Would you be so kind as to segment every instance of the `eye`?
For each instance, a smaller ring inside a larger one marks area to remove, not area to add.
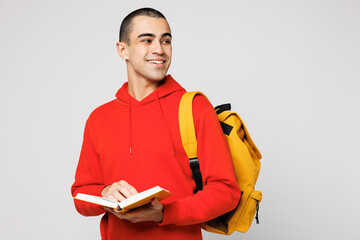
[[[142,41],[142,42],[147,43],[151,43],[153,41],[150,39],[145,39],[143,40]]]
[[[167,44],[171,44],[171,40],[167,39],[165,40],[163,40],[162,43]]]

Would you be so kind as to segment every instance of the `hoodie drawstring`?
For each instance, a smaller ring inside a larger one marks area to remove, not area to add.
[[[175,156],[175,148],[173,138],[168,124],[164,116],[163,110],[162,110],[158,95],[158,91],[156,94],[156,100],[158,104],[159,109],[163,120],[168,131],[169,136],[171,140],[172,148],[173,156]]]
[[[130,146],[129,147],[130,155],[132,155],[132,121],[131,106],[131,99],[129,96],[129,102],[128,106],[130,107],[128,107],[129,111],[129,130],[130,132],[129,137],[129,142]]]
[[[173,138],[168,124],[166,120],[159,100],[158,94],[156,94],[156,100],[159,110],[161,114],[160,114],[166,127],[169,137],[171,141],[172,147],[172,151],[174,157],[175,154],[175,148]],[[133,150],[132,137],[133,139],[132,132],[132,121],[131,100],[131,96],[129,99],[128,109],[129,113],[129,152],[131,156],[133,154]]]

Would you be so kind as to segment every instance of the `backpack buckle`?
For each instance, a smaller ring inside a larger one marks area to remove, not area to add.
[[[191,169],[198,168],[199,168],[199,161],[197,157],[193,158],[190,158],[189,160],[189,164]]]
[[[189,164],[192,171],[193,177],[195,181],[196,187],[195,192],[203,190],[202,176],[201,173],[199,163],[199,161],[197,157],[193,158],[190,158],[189,160]]]

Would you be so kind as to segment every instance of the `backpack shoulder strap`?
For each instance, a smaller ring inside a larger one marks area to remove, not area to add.
[[[182,96],[179,107],[179,125],[182,143],[185,151],[189,159],[189,164],[192,171],[196,186],[196,192],[203,189],[202,178],[199,165],[199,161],[197,157],[197,142],[195,132],[194,121],[193,116],[192,105],[194,97],[199,94],[207,97],[203,93],[197,91],[193,92],[187,92]]]
[[[205,96],[204,94],[198,91],[193,91],[195,92],[187,92],[182,96],[179,107],[179,124],[182,142],[184,148],[186,152],[189,159],[197,157],[197,142],[195,132],[194,121],[193,116],[192,105],[194,97],[199,94]]]

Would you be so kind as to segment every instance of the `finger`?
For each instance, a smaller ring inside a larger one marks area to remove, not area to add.
[[[116,186],[115,188],[113,183],[112,185],[110,185],[104,188],[102,192],[103,197],[109,199],[114,200],[116,199],[111,199],[111,197],[110,196],[114,194],[116,192],[117,192]]]
[[[108,196],[108,199],[110,199],[114,201],[120,202],[126,199],[126,197],[125,197],[116,189],[115,189],[111,191]]]
[[[160,202],[157,198],[153,198],[151,201],[151,205],[153,206],[157,206],[161,203]]]
[[[112,185],[107,185],[109,186],[104,187],[102,191],[101,192],[102,197],[106,197],[107,195],[107,193],[109,189],[111,186]]]
[[[156,198],[155,198],[151,200],[151,204],[152,208],[159,210],[163,210],[163,204]]]
[[[136,189],[131,185],[125,181],[124,180],[120,180],[122,181],[118,181],[120,182],[118,183],[126,189],[126,191],[128,191],[130,195],[134,195],[138,193]]]
[[[127,198],[138,193],[136,189],[125,181],[124,180],[120,180],[116,185],[114,183],[114,185],[119,192],[126,198]]]

